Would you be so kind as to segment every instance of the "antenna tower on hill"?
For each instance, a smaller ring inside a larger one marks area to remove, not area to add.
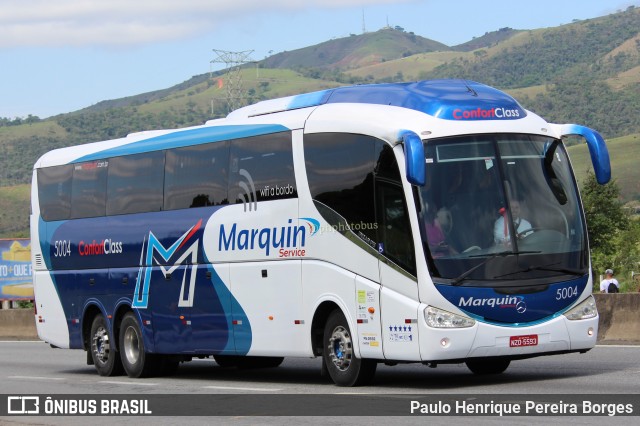
[[[362,11],[362,34],[364,34],[366,33],[365,18],[365,13],[363,8]]]
[[[225,65],[226,73],[222,76],[217,78],[217,87],[220,89],[225,88],[228,111],[232,111],[244,105],[247,98],[246,94],[244,93],[241,70],[242,66],[248,63],[254,62],[251,55],[255,50],[239,51],[235,52],[216,49],[212,49],[216,56],[210,63],[211,68],[215,64],[220,63]],[[213,99],[212,101],[212,114],[213,112]]]

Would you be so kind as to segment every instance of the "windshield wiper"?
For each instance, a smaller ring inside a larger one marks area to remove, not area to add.
[[[497,257],[504,257],[512,255],[529,254],[533,254],[542,253],[539,251],[521,251],[517,252],[511,251],[502,251],[490,255],[483,261],[464,272],[457,277],[451,280],[451,285],[456,286],[460,285],[463,280],[476,270],[483,266],[493,259]],[[477,257],[482,257],[488,255],[473,255],[468,258]]]
[[[584,272],[576,269],[564,268],[554,268],[551,266],[559,264],[557,262],[552,264],[535,266],[530,266],[524,269],[500,275],[493,277],[493,279],[503,278],[504,277],[517,274],[540,270],[541,271],[545,271],[558,272],[570,275],[579,276],[585,275]]]

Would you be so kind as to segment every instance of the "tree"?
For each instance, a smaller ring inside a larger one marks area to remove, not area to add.
[[[616,266],[623,266],[619,263],[622,258],[620,254],[621,247],[620,242],[626,232],[630,227],[629,217],[623,208],[619,198],[620,191],[616,181],[612,180],[605,185],[598,185],[593,172],[588,171],[581,191],[589,235],[589,239],[592,258],[592,264],[595,275],[604,270]],[[635,233],[629,233],[630,237]]]
[[[620,190],[615,179],[604,185],[598,184],[592,171],[588,170],[581,192],[589,234],[590,245],[592,250],[598,250],[607,253],[611,253],[616,250],[611,243],[611,238],[616,235],[619,231],[627,229],[629,220],[628,216],[624,210],[621,201],[619,200]]]

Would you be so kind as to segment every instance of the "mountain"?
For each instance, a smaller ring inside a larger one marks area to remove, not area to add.
[[[477,79],[488,84],[503,88],[516,88],[544,84],[565,79],[583,79],[587,78],[600,79],[630,70],[640,65],[637,39],[640,27],[640,8],[631,8],[625,12],[557,27],[533,31],[524,31],[513,35],[504,42],[482,50],[474,52],[473,58],[467,58],[451,61],[438,67],[429,74],[429,78],[453,77]],[[627,49],[621,48],[628,43]]]
[[[432,52],[442,50],[451,50],[444,44],[418,36],[411,32],[408,33],[398,27],[397,29],[385,28],[375,32],[335,39],[312,46],[292,51],[275,54],[261,62],[265,68],[282,68],[295,69],[308,68],[331,69],[351,69],[372,64],[414,55],[418,53]]]
[[[482,82],[510,92],[526,108],[538,113],[549,121],[585,124],[598,130],[609,140],[624,140],[613,144],[612,164],[624,201],[640,200],[637,184],[640,180],[640,170],[625,152],[639,152],[637,136],[640,129],[640,8],[630,7],[626,11],[557,27],[531,30],[500,29],[453,47],[409,33],[398,27],[331,40],[313,46],[277,54],[241,70],[245,97],[235,100],[247,104],[262,100],[325,89],[339,85],[444,78],[464,78]],[[54,148],[119,137],[132,132],[161,128],[176,128],[199,124],[213,117],[223,116],[228,112],[226,76],[221,72],[212,77],[208,73],[192,77],[172,87],[119,99],[107,100],[81,110],[41,120],[36,117],[19,120],[0,119],[0,200],[0,236],[26,235],[28,211],[28,187],[33,163],[41,154]]]
[[[519,34],[522,30],[516,30],[507,27],[494,31],[485,33],[482,37],[474,37],[472,40],[456,46],[452,47],[453,50],[467,52],[479,49],[492,47],[510,38],[515,35]]]

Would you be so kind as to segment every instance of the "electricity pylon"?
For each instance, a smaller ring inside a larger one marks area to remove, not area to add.
[[[242,66],[253,61],[250,56],[255,50],[251,50],[235,52],[216,49],[212,49],[216,57],[210,62],[211,66],[216,63],[221,63],[225,65],[226,72],[224,78],[218,79],[218,88],[226,88],[226,96],[228,111],[232,111],[244,105],[247,98],[243,86],[241,70]]]

